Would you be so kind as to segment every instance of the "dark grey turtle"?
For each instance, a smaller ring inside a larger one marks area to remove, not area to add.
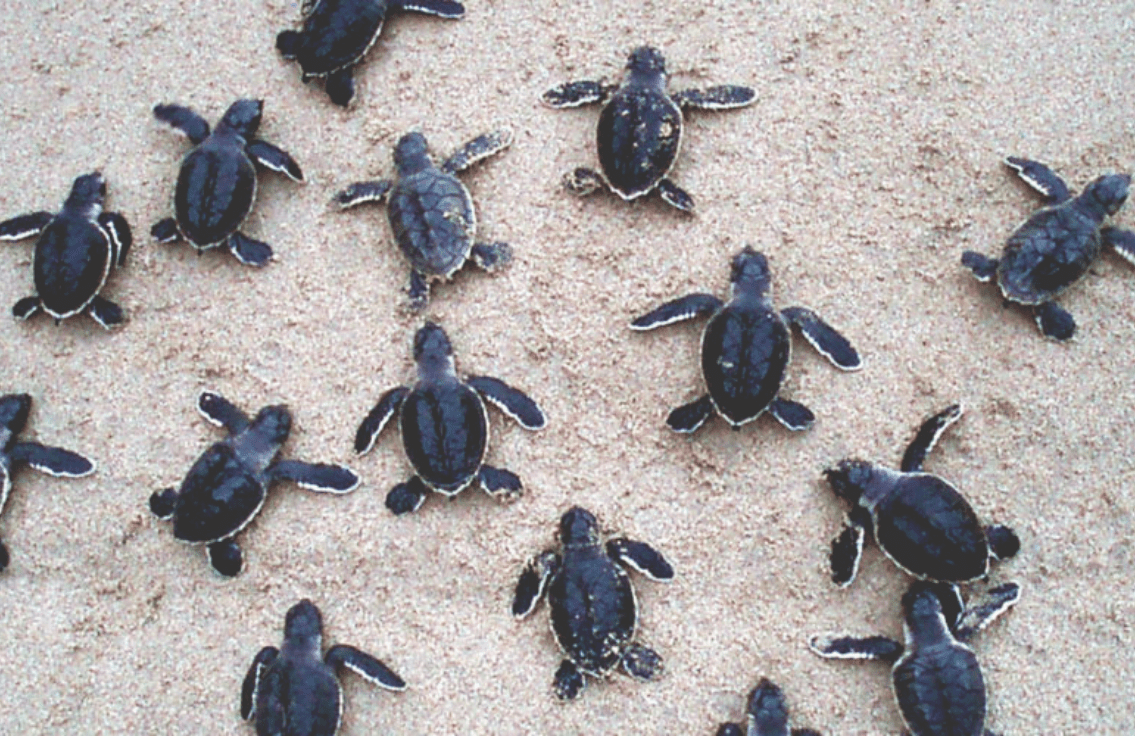
[[[747,106],[755,100],[754,89],[733,85],[717,86],[702,90],[690,89],[671,94],[666,91],[668,77],[663,56],[657,49],[643,46],[632,51],[626,66],[627,72],[622,84],[610,84],[603,81],[576,81],[563,84],[545,93],[541,101],[554,108],[566,108],[604,102],[597,128],[597,147],[601,171],[578,167],[564,177],[565,188],[579,195],[589,194],[604,185],[625,200],[634,200],[657,189],[666,202],[683,211],[693,212],[693,198],[668,177],[679,152],[683,129],[683,111],[688,109],[723,110]]]
[[[68,450],[43,445],[36,442],[20,442],[16,439],[27,423],[33,398],[27,394],[9,394],[0,397],[0,513],[2,513],[12,487],[11,478],[13,473],[20,465],[25,464],[41,472],[57,477],[79,478],[95,472],[95,464],[83,456]],[[6,569],[10,560],[9,553],[4,544],[0,541],[0,571]]]
[[[986,689],[979,665],[971,648],[965,643],[1018,601],[1021,587],[1016,583],[1007,583],[990,590],[976,603],[965,606],[955,585],[916,580],[903,596],[905,644],[883,636],[859,637],[832,635],[814,637],[808,644],[813,652],[824,658],[836,659],[881,660],[893,664],[892,681],[895,696],[906,728],[911,736],[993,736],[985,727],[986,711]]]
[[[713,314],[703,333],[701,344],[702,370],[709,394],[673,410],[667,418],[668,425],[677,432],[695,432],[715,410],[736,429],[757,418],[767,410],[790,430],[804,430],[812,425],[815,416],[805,405],[777,397],[791,356],[790,326],[797,326],[809,343],[834,365],[842,370],[853,371],[861,367],[860,357],[852,345],[813,311],[801,306],[777,311],[771,301],[771,278],[766,257],[747,246],[732,259],[732,297],[727,303],[710,294],[696,293],[666,303],[633,321],[631,327],[636,330],[649,330],[707,314]]]
[[[310,600],[303,599],[286,613],[283,645],[279,648],[266,646],[257,653],[243,682],[241,696],[241,716],[246,720],[254,719],[258,736],[335,736],[342,715],[343,697],[337,671],[345,667],[376,686],[393,691],[403,691],[406,683],[380,660],[350,645],[337,644],[322,654],[322,617],[320,611]]]
[[[820,736],[819,732],[811,729],[788,729],[788,711],[785,698],[780,688],[766,678],[762,678],[759,683],[749,694],[747,710],[747,721],[744,726],[734,723],[723,723],[718,729],[717,736]]]
[[[1006,526],[994,525],[983,528],[970,504],[953,485],[938,476],[922,471],[923,462],[945,430],[962,415],[962,407],[955,403],[924,422],[907,448],[898,471],[862,460],[844,460],[824,473],[834,492],[853,506],[840,534],[832,543],[830,559],[833,581],[842,587],[849,585],[855,578],[865,538],[873,537],[887,556],[904,571],[919,578],[951,582],[966,582],[985,577],[989,573],[990,561],[1011,558],[1019,551],[1020,543],[1015,533]]]
[[[393,155],[398,179],[355,183],[336,195],[335,201],[344,209],[368,202],[381,203],[388,198],[387,213],[396,243],[411,264],[411,276],[408,290],[410,307],[418,311],[428,304],[430,281],[437,279],[449,280],[470,259],[483,270],[492,271],[507,264],[511,259],[511,248],[505,243],[476,243],[476,213],[469,190],[454,176],[474,164],[507,148],[512,143],[512,131],[503,129],[479,137],[467,143],[437,168],[429,157],[426,138],[419,132],[406,133],[396,144]]]
[[[257,267],[265,265],[272,259],[273,251],[268,244],[248,237],[238,230],[253,208],[257,190],[257,165],[284,174],[294,181],[303,182],[304,176],[299,166],[289,154],[270,143],[255,137],[261,122],[263,104],[261,100],[242,99],[233,103],[212,133],[206,121],[190,109],[174,105],[158,105],[153,110],[155,117],[185,134],[195,146],[182,160],[174,197],[175,217],[161,220],[152,227],[151,234],[158,242],[169,243],[184,239],[200,252],[224,245],[243,264]]]
[[[558,699],[569,700],[576,698],[585,685],[584,674],[592,677],[607,676],[619,665],[630,677],[645,681],[657,679],[663,672],[662,659],[656,652],[634,641],[637,625],[637,602],[625,565],[657,581],[672,581],[675,572],[665,558],[648,544],[626,538],[614,538],[601,545],[598,522],[590,512],[574,506],[561,517],[559,532],[562,554],[550,549],[534,557],[525,568],[517,583],[512,610],[514,617],[521,620],[533,611],[543,595],[547,594],[553,633],[566,656],[555,674],[554,689]]]
[[[302,31],[285,30],[277,35],[276,47],[285,59],[297,61],[301,65],[303,82],[320,77],[325,78],[325,90],[332,102],[346,108],[355,96],[354,68],[377,40],[389,10],[400,10],[454,19],[462,18],[466,9],[461,3],[450,0],[304,0],[302,7],[304,22]]]
[[[287,407],[282,405],[264,407],[252,419],[217,393],[203,391],[197,402],[197,409],[207,421],[228,431],[228,437],[210,446],[192,466],[179,489],[169,488],[151,495],[149,502],[152,513],[160,519],[172,519],[175,539],[192,544],[205,544],[208,557],[215,571],[224,576],[235,576],[242,569],[242,553],[234,538],[259,513],[272,483],[283,480],[292,481],[309,490],[340,494],[353,491],[360,479],[350,469],[334,464],[316,464],[276,458],[290,433],[292,419]]]
[[[11,311],[16,319],[24,320],[43,310],[57,322],[85,311],[107,330],[124,322],[125,318],[120,306],[99,295],[114,267],[123,266],[132,241],[131,229],[122,214],[102,211],[107,187],[99,171],[75,179],[69,196],[58,214],[41,211],[15,217],[0,223],[0,240],[19,240],[38,235],[33,258],[33,277],[38,294],[18,300]]]
[[[1135,264],[1135,232],[1112,227],[1103,227],[1103,223],[1122,207],[1128,195],[1131,176],[1117,174],[1101,176],[1089,184],[1079,196],[1073,197],[1065,182],[1044,164],[1012,156],[1004,162],[1027,184],[1041,194],[1046,206],[1032,215],[1010,235],[999,261],[972,251],[964,252],[962,262],[979,281],[987,282],[995,279],[1006,301],[1032,307],[1038,327],[1046,337],[1059,341],[1071,340],[1075,333],[1075,320],[1069,312],[1056,304],[1055,299],[1085,275],[1105,244],[1129,262]]]
[[[428,322],[415,335],[414,354],[419,380],[413,387],[399,386],[385,392],[358,428],[354,448],[360,454],[368,453],[391,418],[398,413],[404,450],[414,469],[416,475],[392,488],[386,499],[386,507],[398,515],[416,511],[431,490],[452,498],[476,481],[490,495],[502,501],[514,500],[522,491],[521,479],[510,471],[484,464],[490,433],[484,400],[491,402],[527,430],[540,430],[546,425],[546,420],[539,406],[524,393],[495,378],[471,375],[463,381],[456,375],[452,346],[444,330],[433,322]]]

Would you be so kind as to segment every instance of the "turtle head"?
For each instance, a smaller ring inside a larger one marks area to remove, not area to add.
[[[747,711],[750,722],[755,723],[757,733],[787,733],[788,716],[786,703],[782,690],[766,678],[762,678],[756,687],[750,692],[748,700]]]
[[[633,50],[628,59],[626,67],[631,80],[656,86],[661,89],[665,87],[667,76],[665,68],[665,61],[661,53],[655,48],[648,46],[643,46]]]
[[[428,153],[427,141],[423,134],[417,131],[412,131],[402,136],[394,147],[393,157],[399,176],[407,176],[428,168],[431,164]]]
[[[100,172],[95,172],[80,176],[75,179],[70,193],[65,203],[65,207],[81,210],[90,214],[92,218],[98,216],[101,212],[106,193],[106,182]]]
[[[290,433],[292,421],[291,415],[286,405],[275,405],[262,408],[253,420],[251,429],[255,434],[266,446],[274,448],[271,454],[274,456],[276,449],[283,445]]]
[[[1114,215],[1124,204],[1128,195],[1131,179],[1129,175],[1112,174],[1099,177],[1088,185],[1081,196],[1081,200],[1102,211],[1107,216]]]
[[[759,297],[770,296],[771,286],[771,278],[767,258],[762,254],[747,246],[732,259],[731,280],[733,295],[747,294]]]
[[[454,371],[453,351],[452,346],[444,330],[434,322],[428,322],[415,334],[414,345],[414,359],[417,365],[420,376],[435,375],[450,373]]]
[[[842,460],[833,468],[826,469],[823,474],[837,496],[849,502],[854,506],[859,503],[860,499],[873,476],[873,465],[867,461],[857,460]]]
[[[0,426],[13,435],[19,433],[25,426],[29,415],[32,401],[31,396],[27,394],[10,394],[0,398]]]
[[[309,599],[303,599],[287,611],[285,623],[284,636],[286,641],[298,643],[314,643],[317,649],[320,645],[322,630],[322,618],[319,610]]]
[[[565,547],[572,546],[587,546],[597,544],[599,540],[598,522],[593,514],[583,508],[576,506],[568,510],[561,518],[559,533],[560,541]]]
[[[927,632],[943,633],[942,626],[952,632],[956,627],[964,610],[964,606],[957,586],[950,583],[919,580],[911,584],[902,599],[905,624],[908,636],[917,638],[920,633]]]
[[[218,128],[231,130],[247,140],[254,137],[259,127],[261,120],[263,104],[263,100],[241,99],[233,103],[227,110],[219,124]]]

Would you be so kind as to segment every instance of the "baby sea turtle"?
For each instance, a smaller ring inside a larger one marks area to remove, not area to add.
[[[387,214],[397,244],[411,264],[411,277],[408,291],[411,308],[419,311],[428,303],[430,281],[437,279],[449,279],[471,258],[482,270],[493,271],[511,261],[511,248],[505,243],[476,243],[476,216],[472,198],[468,190],[455,176],[474,164],[507,148],[512,142],[512,131],[503,129],[473,139],[442,163],[441,168],[435,167],[429,155],[425,137],[419,132],[406,133],[396,144],[393,155],[398,179],[355,183],[336,195],[336,202],[345,209],[367,202],[381,203],[388,198]]]
[[[441,327],[429,321],[414,336],[414,359],[417,365],[418,380],[414,387],[399,386],[385,392],[358,428],[354,446],[357,453],[367,454],[391,418],[398,412],[404,449],[416,475],[392,488],[386,499],[386,507],[398,515],[416,511],[431,490],[452,498],[476,481],[490,495],[502,501],[513,500],[523,491],[519,476],[509,471],[483,464],[490,435],[485,400],[491,402],[527,430],[540,430],[547,422],[539,406],[524,393],[495,378],[471,375],[463,381],[456,374],[451,343]]]
[[[1079,196],[1073,197],[1064,181],[1043,163],[1010,156],[1005,162],[1027,184],[1041,194],[1046,206],[1032,215],[1010,235],[999,260],[966,250],[961,261],[982,283],[995,279],[1006,301],[1032,306],[1039,329],[1046,337],[1059,341],[1071,340],[1076,330],[1075,320],[1069,312],[1056,304],[1055,299],[1085,275],[1106,243],[1127,261],[1135,264],[1135,232],[1112,227],[1102,227],[1105,220],[1119,210],[1127,199],[1131,176],[1116,174],[1101,176],[1089,184]]]
[[[805,430],[813,424],[814,416],[807,406],[777,397],[791,356],[790,326],[795,325],[813,347],[838,368],[853,372],[861,367],[860,356],[848,341],[810,309],[795,306],[777,312],[771,301],[771,278],[766,257],[747,246],[732,259],[732,295],[728,303],[710,294],[696,293],[666,303],[633,321],[631,327],[636,330],[648,330],[707,314],[713,314],[703,333],[701,344],[702,369],[709,394],[671,411],[666,421],[673,430],[687,433],[696,431],[715,410],[736,429],[758,417],[767,410],[790,430]]]
[[[289,154],[269,143],[254,137],[260,125],[263,105],[261,100],[241,99],[231,105],[213,132],[205,120],[188,108],[174,105],[158,105],[153,110],[155,117],[184,133],[195,146],[182,160],[174,197],[175,217],[161,220],[152,227],[151,234],[158,242],[171,243],[183,238],[200,252],[223,245],[243,264],[258,267],[267,264],[273,255],[272,248],[266,243],[249,238],[238,230],[254,206],[257,189],[257,171],[254,164],[281,173],[298,182],[305,181],[301,169]]]
[[[18,216],[0,223],[0,240],[19,240],[38,235],[33,258],[33,276],[37,294],[19,300],[11,309],[15,318],[25,320],[42,310],[58,321],[85,311],[105,328],[110,329],[124,322],[125,317],[119,306],[99,295],[113,269],[124,265],[132,240],[131,229],[122,214],[102,212],[107,186],[99,171],[76,178],[61,211],[55,214],[43,211]]]
[[[304,17],[303,31],[286,30],[278,34],[275,45],[285,59],[295,60],[300,64],[304,84],[312,78],[324,77],[326,93],[334,104],[347,107],[355,96],[353,70],[377,39],[382,29],[387,13],[392,10],[402,10],[453,19],[462,18],[466,9],[461,3],[450,0],[304,0],[301,11]]]
[[[319,609],[309,600],[303,599],[286,613],[282,648],[266,646],[257,653],[243,682],[241,697],[241,715],[246,720],[254,719],[258,736],[334,736],[338,729],[342,712],[342,690],[336,671],[346,667],[371,683],[390,691],[403,691],[406,683],[380,660],[350,645],[337,644],[322,654],[322,618]]]
[[[785,698],[780,688],[766,678],[762,678],[758,685],[751,691],[748,698],[747,721],[745,726],[734,723],[721,724],[717,732],[717,736],[820,736],[819,732],[809,729],[788,729],[788,711]]]
[[[151,511],[160,519],[172,519],[175,539],[192,544],[205,544],[208,557],[214,569],[223,576],[235,576],[242,568],[242,552],[233,538],[260,512],[270,485],[279,480],[292,481],[309,490],[340,494],[352,491],[360,480],[350,469],[334,464],[312,464],[294,460],[276,459],[290,432],[292,419],[287,406],[266,406],[252,419],[217,393],[203,392],[198,398],[197,409],[207,421],[228,431],[228,437],[210,446],[192,466],[179,489],[169,488],[151,495],[149,502]]]
[[[892,684],[903,721],[910,736],[993,736],[984,727],[986,715],[986,690],[980,668],[972,649],[964,643],[1019,600],[1020,585],[1007,583],[988,591],[978,603],[965,607],[956,585],[916,580],[903,596],[905,645],[881,635],[861,638],[838,635],[816,636],[808,643],[813,652],[824,658],[839,659],[881,660],[893,664]]]
[[[952,582],[966,582],[985,577],[988,573],[991,559],[1009,559],[1019,551],[1020,543],[1015,533],[1007,526],[995,525],[982,528],[972,507],[953,485],[938,476],[922,471],[923,462],[944,431],[962,415],[962,407],[955,403],[924,422],[907,448],[898,471],[862,460],[844,460],[824,473],[834,492],[853,506],[839,535],[832,543],[830,559],[833,581],[842,587],[849,585],[855,578],[865,538],[871,534],[885,554],[904,571],[919,578]]]
[[[0,512],[2,512],[11,490],[11,479],[13,471],[21,464],[25,464],[41,472],[57,477],[79,478],[93,473],[96,467],[92,461],[74,452],[59,448],[42,445],[36,442],[20,442],[16,439],[27,423],[33,398],[27,394],[9,394],[0,397]],[[5,570],[10,560],[7,547],[0,541],[0,571]]]
[[[610,84],[603,81],[572,81],[551,89],[542,96],[542,102],[554,108],[567,108],[596,103],[605,103],[599,118],[596,137],[601,172],[579,167],[564,177],[565,188],[578,195],[590,194],[604,184],[625,200],[634,200],[657,189],[666,202],[683,211],[694,211],[694,199],[668,177],[679,152],[683,129],[683,109],[722,110],[747,106],[756,99],[752,88],[733,85],[717,86],[702,90],[691,89],[669,94],[666,90],[668,77],[663,56],[657,49],[644,46],[632,51],[626,66],[627,72],[622,84]]]
[[[672,581],[675,572],[662,555],[648,544],[626,538],[614,538],[601,545],[598,521],[590,512],[574,506],[561,517],[559,532],[562,555],[550,549],[538,555],[529,562],[518,580],[512,610],[514,617],[521,620],[532,612],[546,592],[551,613],[551,625],[558,644],[567,656],[555,673],[554,690],[560,700],[571,700],[578,696],[585,684],[584,676],[608,676],[618,665],[633,678],[645,681],[657,679],[663,672],[662,659],[655,651],[633,641],[637,625],[637,605],[634,590],[624,566],[628,566],[656,581]]]

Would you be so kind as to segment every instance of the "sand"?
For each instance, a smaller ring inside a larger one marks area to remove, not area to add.
[[[808,635],[833,630],[899,635],[903,576],[872,547],[852,588],[838,591],[826,577],[827,550],[844,510],[821,480],[821,469],[849,455],[895,464],[921,418],[957,400],[968,410],[927,464],[963,489],[982,517],[1015,526],[1023,552],[992,575],[1024,585],[1021,603],[974,642],[989,686],[989,726],[1002,733],[1132,732],[1133,521],[1131,427],[1135,273],[1109,254],[1062,301],[1080,323],[1076,342],[1062,346],[1041,339],[1027,311],[1009,308],[958,265],[965,248],[992,254],[1037,202],[999,163],[1008,154],[1046,160],[1076,188],[1104,171],[1130,170],[1135,152],[1135,3],[892,3],[847,9],[842,3],[470,2],[464,21],[398,15],[360,68],[357,105],[341,112],[273,50],[274,35],[299,19],[296,1],[199,4],[166,0],[109,4],[11,1],[0,46],[0,216],[58,207],[76,175],[100,168],[109,180],[109,207],[131,220],[137,246],[104,292],[128,311],[129,324],[110,335],[89,319],[0,321],[0,389],[35,395],[28,437],[82,451],[99,462],[98,474],[74,482],[21,471],[0,524],[13,561],[0,580],[0,733],[250,733],[237,714],[240,683],[257,648],[279,642],[285,610],[303,596],[323,607],[327,642],[351,642],[387,661],[411,686],[392,695],[347,675],[343,734],[711,734],[721,720],[741,718],[744,695],[762,674],[784,686],[796,724],[835,734],[896,734],[901,728],[884,665],[822,662],[804,647]],[[407,271],[379,208],[339,214],[328,200],[345,183],[391,173],[390,147],[403,131],[419,125],[439,155],[500,124],[515,128],[514,147],[465,176],[478,204],[482,236],[514,244],[516,262],[493,277],[471,270],[437,289],[427,314],[449,330],[461,372],[494,374],[532,393],[548,413],[548,429],[532,435],[495,413],[490,461],[522,475],[527,495],[506,508],[479,492],[429,500],[417,515],[395,519],[382,505],[387,490],[409,474],[395,431],[362,459],[350,451],[354,429],[384,389],[413,379],[410,340],[423,319],[400,310]],[[769,255],[779,305],[808,304],[840,327],[864,353],[861,373],[837,372],[800,339],[783,393],[816,411],[814,429],[793,435],[766,417],[736,433],[716,419],[691,438],[665,428],[666,411],[700,393],[697,322],[636,335],[627,322],[663,300],[699,289],[726,294],[729,258],[746,243]],[[508,613],[515,578],[528,556],[552,544],[557,517],[573,503],[593,509],[608,530],[652,542],[673,561],[679,576],[669,585],[639,580],[641,639],[666,657],[667,675],[661,682],[594,681],[575,704],[555,703],[549,683],[560,658],[543,608],[519,624]],[[365,483],[341,499],[280,485],[241,538],[247,569],[224,581],[146,509],[150,492],[175,484],[218,433],[194,412],[195,397],[209,387],[247,409],[287,401],[296,416],[288,456],[351,464]],[[746,111],[692,114],[674,178],[698,200],[697,217],[684,217],[655,198],[629,205],[608,194],[577,201],[559,187],[564,170],[594,163],[595,110],[551,111],[537,97],[562,80],[619,75],[628,50],[645,41],[665,49],[676,89],[734,82],[755,86],[760,100]],[[171,214],[171,191],[187,143],[150,117],[155,102],[188,104],[214,122],[239,95],[266,99],[262,136],[293,153],[308,175],[305,186],[266,173],[246,232],[275,246],[279,260],[263,270],[149,240],[149,225]],[[0,251],[0,292],[9,304],[31,293],[31,241]]]

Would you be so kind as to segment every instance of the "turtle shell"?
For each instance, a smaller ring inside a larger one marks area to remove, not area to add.
[[[323,76],[356,63],[376,40],[383,26],[388,4],[386,0],[319,0],[314,10],[305,20],[296,52],[296,59],[307,76]]]
[[[598,156],[605,178],[612,189],[625,199],[634,199],[651,191],[670,170],[677,156],[681,142],[682,116],[680,108],[665,94],[654,90],[635,89],[618,92],[601,112],[597,129]]]
[[[960,644],[919,648],[901,658],[896,664],[892,673],[894,692],[903,718],[910,732],[916,736],[983,736],[986,710],[986,694],[984,682],[976,657],[970,649]]]
[[[1082,277],[1099,254],[1102,246],[1098,223],[1073,206],[1062,205],[1041,210],[1034,214],[1011,235],[1005,247],[997,272],[997,280],[1005,298],[1022,304],[1038,304],[1050,301]]]
[[[243,140],[234,134],[229,136],[215,134],[187,154],[182,163],[176,187],[174,203],[178,228],[184,237],[200,249],[221,243],[237,230],[251,210],[255,199],[257,186],[256,169],[243,149]]]
[[[972,507],[954,487],[939,477],[924,473],[911,473],[900,476],[891,492],[877,502],[872,510],[875,536],[881,548],[901,567],[916,576],[933,580],[962,582],[979,578],[988,573],[989,549],[985,533]]]
[[[710,396],[718,412],[735,426],[752,420],[759,416],[777,396],[791,353],[791,341],[788,327],[778,313],[766,308],[753,308],[731,305],[724,308],[710,319],[703,334],[701,349],[702,368]]]
[[[207,449],[191,468],[180,488],[174,518],[174,534],[176,538],[188,542],[211,542],[228,537],[243,528],[258,512],[266,496],[266,489],[236,456],[231,446],[226,443],[217,443]]]
[[[341,709],[341,686],[332,669],[321,660],[305,653],[290,652],[286,646],[279,657],[262,672],[257,687],[256,729],[258,736],[270,736],[281,733],[279,721],[281,713],[286,715],[287,734],[306,734],[331,736],[337,730]]]
[[[636,601],[629,575],[607,555],[604,548],[596,544],[565,548],[560,570],[549,583],[547,595],[550,607],[552,628],[560,647],[579,668],[587,674],[598,675],[608,672],[618,665],[624,650],[633,637],[637,621]]]
[[[402,178],[391,192],[387,210],[389,221],[396,241],[417,272],[427,276],[448,277],[461,268],[467,259],[471,250],[475,231],[475,213],[470,193],[456,178],[431,167]]]
[[[400,412],[400,423],[404,449],[415,471],[428,486],[443,493],[455,494],[469,485],[480,469],[488,443],[488,425],[485,407],[479,396],[468,386],[455,382],[449,385],[421,387],[411,392],[403,402]]]
[[[36,290],[46,311],[54,317],[61,318],[75,314],[86,308],[104,285],[110,270],[113,250],[110,239],[98,224],[84,217],[76,215],[61,214],[53,219],[41,234],[36,244],[33,267]]]

